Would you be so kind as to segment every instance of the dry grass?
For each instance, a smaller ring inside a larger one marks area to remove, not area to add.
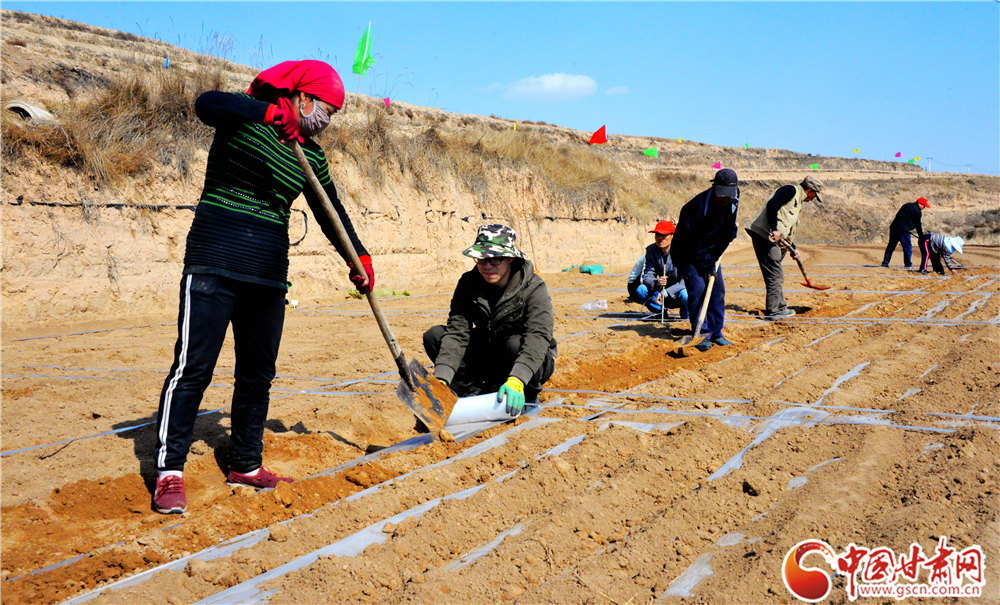
[[[528,130],[497,129],[495,124],[469,120],[461,121],[462,128],[454,130],[432,123],[416,136],[403,134],[391,119],[391,113],[380,104],[359,98],[356,106],[343,117],[335,120],[319,141],[328,155],[341,154],[354,160],[362,176],[377,186],[384,186],[391,173],[402,174],[420,191],[430,194],[442,175],[451,175],[476,197],[484,212],[509,210],[509,200],[501,199],[498,193],[504,175],[516,174],[529,175],[541,181],[557,199],[581,215],[617,213],[624,209],[631,214],[655,213],[662,205],[657,201],[659,188],[651,184],[642,186],[627,178],[610,153],[601,149],[555,140],[541,133]]]
[[[32,154],[59,165],[78,169],[101,184],[113,187],[123,179],[149,171],[156,164],[171,165],[185,178],[189,176],[195,148],[206,148],[211,142],[212,130],[200,122],[194,114],[194,101],[202,91],[220,88],[224,83],[221,70],[211,70],[188,73],[178,70],[165,70],[149,74],[135,71],[111,81],[84,101],[69,103],[55,112],[60,119],[58,126],[26,122],[5,112],[0,125],[3,161],[17,163]]]

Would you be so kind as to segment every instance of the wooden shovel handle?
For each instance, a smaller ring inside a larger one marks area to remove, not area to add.
[[[318,179],[315,175],[305,155],[297,141],[293,141],[293,149],[300,166],[305,173],[306,177],[320,201],[323,208],[333,225],[338,239],[352,265],[359,274],[365,271],[339,216]],[[413,386],[403,353],[400,346],[391,329],[375,295],[371,288],[366,296],[381,332],[390,350],[402,378],[412,390]]]
[[[715,266],[715,272],[709,278],[706,288],[698,319],[692,338],[698,338],[707,315],[707,311],[717,272],[719,271],[721,263],[721,257]]]
[[[785,242],[784,240],[780,240],[780,243],[784,244],[786,248],[790,250],[795,253],[793,258],[796,262],[807,284],[811,284],[803,264],[800,259],[795,246],[793,242]]]

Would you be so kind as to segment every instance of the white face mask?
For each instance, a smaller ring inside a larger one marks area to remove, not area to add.
[[[312,111],[308,115],[304,113],[305,106],[305,102],[300,99],[299,105],[301,118],[300,123],[300,133],[305,137],[311,137],[317,135],[327,127],[330,121],[330,117],[319,101],[314,99]]]

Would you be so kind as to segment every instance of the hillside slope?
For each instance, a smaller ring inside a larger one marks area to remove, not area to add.
[[[492,220],[510,223],[519,231],[521,244],[545,272],[583,263],[630,264],[646,244],[648,225],[657,218],[675,218],[681,205],[708,185],[715,161],[738,171],[743,185],[740,223],[750,222],[774,188],[800,180],[814,162],[828,187],[824,204],[807,208],[799,236],[801,243],[878,243],[898,205],[923,195],[933,202],[924,219],[927,227],[965,236],[970,243],[994,245],[1000,241],[997,205],[1000,179],[994,176],[929,173],[904,163],[820,157],[779,149],[733,148],[639,136],[613,135],[608,145],[588,147],[588,133],[552,125],[450,113],[396,101],[388,110],[378,99],[349,94],[346,108],[320,140],[329,155],[333,176],[362,237],[374,255],[380,283],[396,290],[449,283],[468,265],[458,252],[471,241],[478,225]],[[59,19],[3,10],[1,16],[3,105],[19,99],[44,108],[64,122],[61,127],[26,124],[8,110],[3,115],[4,154],[2,188],[4,323],[19,325],[165,312],[173,307],[191,211],[200,191],[211,132],[191,117],[190,100],[206,86],[242,91],[258,70],[149,39]],[[158,139],[133,132],[143,144],[107,150],[84,148],[75,157],[62,152],[61,138],[98,127],[76,119],[124,83],[160,94],[160,113],[176,113],[173,129]],[[348,284],[343,266],[305,212],[295,212],[291,239],[305,238],[291,252],[291,298],[342,296]],[[108,165],[119,166],[117,179],[101,175]],[[658,146],[659,158],[644,157],[642,149]],[[170,55],[170,70],[162,68],[165,55]],[[225,56],[225,46],[208,50]]]

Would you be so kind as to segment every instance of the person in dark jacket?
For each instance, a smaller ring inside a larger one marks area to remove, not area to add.
[[[160,394],[154,457],[158,473],[152,508],[161,513],[184,513],[187,507],[183,471],[203,393],[209,384],[230,323],[235,337],[235,382],[231,412],[231,452],[227,482],[264,489],[292,479],[278,476],[262,466],[263,435],[285,312],[289,247],[288,228],[292,202],[302,192],[324,233],[344,259],[346,255],[316,194],[312,191],[289,143],[299,141],[312,168],[339,216],[364,267],[351,267],[351,280],[364,293],[375,284],[371,261],[337,195],[322,148],[308,137],[319,134],[345,102],[344,87],[337,72],[323,61],[287,61],[258,74],[246,94],[213,91],[201,94],[194,105],[199,119],[216,130],[207,161],[205,183],[186,242],[174,360]]]
[[[671,257],[686,285],[688,292],[688,314],[694,330],[706,292],[709,277],[714,274],[715,280],[702,330],[706,338],[695,347],[703,351],[709,350],[713,344],[727,346],[733,344],[721,334],[724,326],[725,288],[721,267],[715,267],[725,251],[737,235],[737,218],[739,199],[738,175],[732,169],[720,169],[713,179],[713,187],[697,195],[682,207],[672,244]]]
[[[668,308],[679,308],[681,319],[687,319],[687,293],[684,282],[669,256],[676,225],[670,221],[659,221],[650,233],[654,234],[654,243],[647,246],[643,260],[644,268],[641,277],[641,284],[637,289],[637,295],[648,309],[655,312],[662,312],[661,303]]]
[[[929,208],[929,202],[922,197],[913,202],[902,204],[890,226],[889,240],[885,252],[882,267],[888,267],[897,244],[902,243],[904,262],[904,268],[912,268],[912,252],[911,233],[915,232],[919,240],[923,235],[921,220],[922,216],[922,208]]]
[[[557,347],[553,336],[554,316],[546,285],[522,252],[515,247],[516,233],[512,228],[497,223],[479,227],[475,242],[462,253],[475,260],[477,266],[460,277],[452,298],[447,324],[432,327],[423,336],[425,350],[434,364],[434,377],[447,385],[460,397],[497,392],[497,402],[505,402],[510,415],[519,415],[525,402],[536,402],[543,385],[553,374]]]

